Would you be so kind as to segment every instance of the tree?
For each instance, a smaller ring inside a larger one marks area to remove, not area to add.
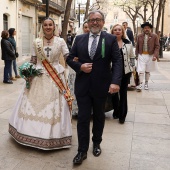
[[[135,23],[137,16],[141,16],[140,17],[143,21],[144,22],[151,20],[152,22],[153,27],[156,27],[156,32],[158,32],[159,26],[160,26],[160,22],[162,7],[164,6],[165,2],[165,0],[120,0],[114,4],[117,6],[121,8],[129,17],[132,20],[134,32],[136,33],[136,28]],[[156,26],[154,24],[156,10],[158,11],[157,14],[157,19]],[[147,15],[147,11],[151,10],[151,14],[148,18]]]
[[[162,12],[163,7],[164,9],[165,4],[165,0],[159,0],[159,6],[157,18],[156,32],[156,34],[159,30],[160,23]],[[162,29],[161,32],[163,31]]]
[[[134,33],[136,33],[137,32],[136,27],[136,22],[135,24],[136,20],[137,17],[138,13],[138,12],[141,7],[139,6],[135,6],[135,8],[128,7],[126,8],[123,7],[123,11],[127,14],[132,21]]]
[[[155,16],[154,14],[155,12],[158,7],[159,3],[158,4],[157,0],[151,0],[148,2],[151,8],[151,16],[148,18],[151,19],[153,27],[154,27],[155,23],[154,24]]]
[[[119,1],[115,2],[115,6],[117,6],[121,8],[128,16],[131,19],[133,26],[134,33],[138,32],[136,30],[136,19],[138,16],[139,12],[143,5],[142,1],[134,0],[125,0],[127,1],[121,0],[123,1]]]
[[[90,0],[87,0],[86,7],[85,15],[84,20],[86,20],[88,15],[89,8],[90,4]]]
[[[73,0],[67,0],[67,1],[64,17],[64,21],[62,26],[62,30],[61,37],[64,38],[65,42],[67,38],[67,28],[69,20],[71,7],[72,1]]]

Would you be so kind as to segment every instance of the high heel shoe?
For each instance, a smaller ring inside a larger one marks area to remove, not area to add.
[[[114,119],[118,119],[119,118],[119,114],[117,110],[114,110],[113,113],[113,115],[112,115]]]

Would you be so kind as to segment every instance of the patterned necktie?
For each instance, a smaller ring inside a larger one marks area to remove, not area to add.
[[[99,35],[92,35],[93,37],[93,41],[91,45],[90,53],[90,57],[93,61],[93,58],[95,54],[97,47],[97,36]]]

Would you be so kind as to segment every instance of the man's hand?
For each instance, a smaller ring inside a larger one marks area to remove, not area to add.
[[[74,57],[73,60],[73,61],[78,62],[78,57]]]
[[[111,84],[109,88],[109,91],[107,91],[111,94],[119,92],[120,88],[119,85],[113,84]]]
[[[80,69],[82,69],[80,70],[86,73],[90,73],[92,70],[92,63],[85,63],[83,64],[82,64]]]
[[[152,61],[156,61],[157,58],[153,56]]]

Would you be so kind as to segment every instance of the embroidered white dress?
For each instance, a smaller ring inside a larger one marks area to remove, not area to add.
[[[67,148],[71,146],[72,134],[71,117],[68,105],[63,95],[60,93],[58,88],[43,66],[41,62],[37,56],[37,61],[36,68],[42,68],[43,72],[42,76],[33,78],[30,89],[25,89],[25,84],[20,95],[13,111],[12,115],[9,120],[9,132],[16,141],[21,144],[45,150],[50,150],[54,149]],[[69,53],[67,46],[64,40],[58,37],[54,37],[54,41],[53,46],[49,46],[51,50],[49,52],[49,56],[48,58],[51,64],[55,67],[63,81],[65,82],[64,71],[64,67],[59,64],[59,59],[61,52],[64,55]],[[32,56],[36,56],[35,46],[33,46],[33,52]],[[47,49],[48,48],[44,47],[44,52],[47,56]]]
[[[70,67],[68,67],[69,69],[68,82],[69,88],[74,99],[72,103],[72,114],[73,116],[77,116],[78,114],[78,109],[76,97],[74,93],[74,87],[76,75],[76,72]]]

